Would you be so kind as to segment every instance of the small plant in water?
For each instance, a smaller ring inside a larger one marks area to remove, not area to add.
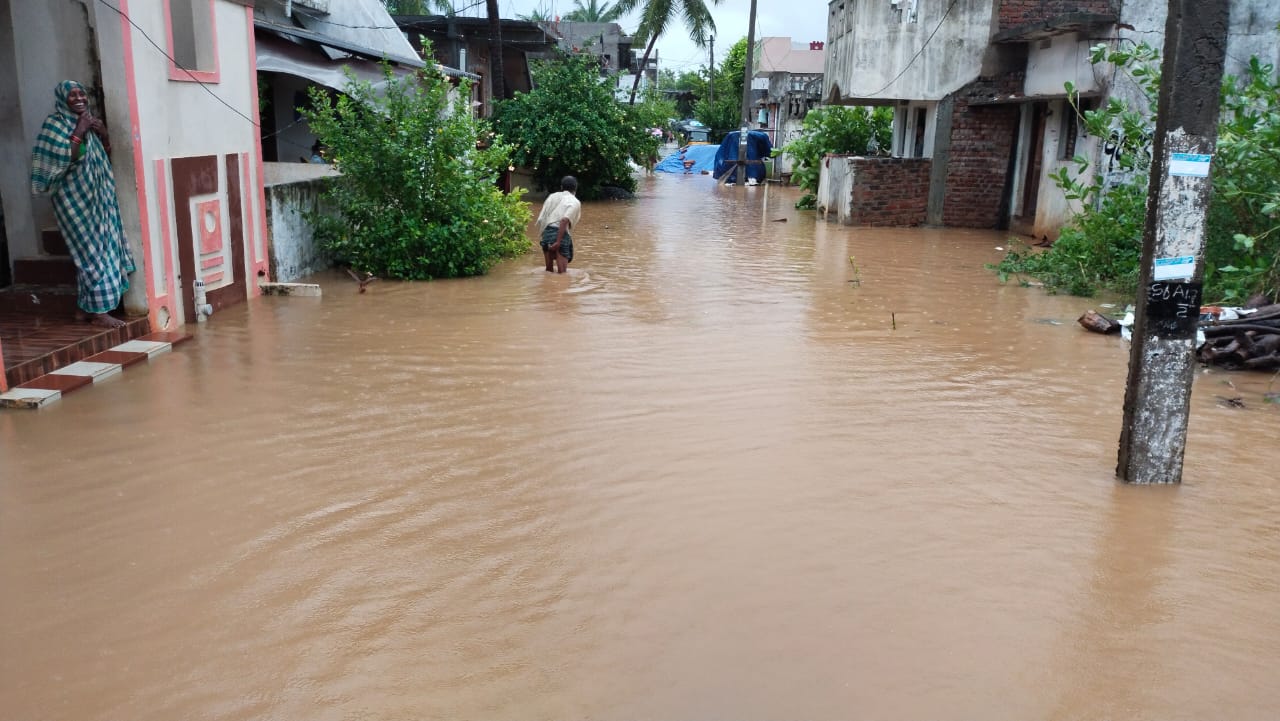
[[[858,287],[861,285],[860,269],[855,260],[855,256],[849,256],[849,260],[852,270],[853,277],[848,281]]]

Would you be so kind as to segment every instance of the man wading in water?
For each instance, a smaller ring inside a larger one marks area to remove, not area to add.
[[[572,176],[566,176],[561,180],[562,190],[547,197],[536,222],[541,230],[540,246],[543,250],[546,272],[552,272],[554,262],[555,272],[564,274],[573,257],[573,242],[569,231],[571,227],[576,227],[580,218],[581,208],[580,201],[576,198],[577,180]]]

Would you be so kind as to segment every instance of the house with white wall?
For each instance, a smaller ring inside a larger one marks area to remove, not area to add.
[[[213,311],[258,294],[257,282],[267,274],[267,241],[264,220],[252,0],[0,0],[0,150],[10,161],[0,166],[0,190],[10,279],[19,283],[24,269],[69,261],[43,242],[56,227],[49,199],[30,195],[29,184],[31,148],[44,119],[54,108],[54,87],[64,79],[75,79],[87,88],[93,110],[107,124],[124,231],[139,267],[122,304],[129,315],[148,318],[151,330],[173,330],[196,321],[195,281],[203,281]]]
[[[1049,177],[1078,155],[1103,163],[1104,143],[1081,132],[1066,95],[1065,83],[1073,82],[1085,108],[1116,96],[1132,100],[1137,94],[1132,82],[1112,67],[1091,65],[1089,47],[1102,43],[1122,46],[1144,41],[1162,51],[1167,5],[1159,0],[957,0],[937,4],[920,0],[831,0],[829,8],[824,97],[831,104],[894,106],[895,112],[893,155],[902,178],[876,171],[862,174],[875,177],[881,188],[863,194],[869,200],[910,204],[916,223],[981,228],[1007,228],[1030,235],[1055,237],[1073,210]],[[1238,74],[1252,54],[1274,64],[1277,58],[1280,4],[1263,0],[1232,0],[1226,72]],[[858,168],[843,169],[857,186]],[[875,161],[866,159],[841,162],[866,165]],[[895,191],[901,198],[880,197]],[[918,163],[929,165],[922,176]]]
[[[765,37],[758,40],[753,57],[753,97],[758,129],[767,134],[773,147],[780,148],[801,134],[804,119],[808,112],[821,103],[825,53],[823,41],[797,42],[788,37]],[[790,156],[783,154],[777,158],[775,172],[786,175],[792,171]]]

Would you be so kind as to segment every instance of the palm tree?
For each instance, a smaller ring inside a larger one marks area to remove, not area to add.
[[[530,22],[552,22],[553,16],[549,8],[545,4],[540,4],[533,10],[527,14],[517,16],[518,19]]]
[[[616,7],[622,15],[643,4],[640,23],[636,37],[648,37],[648,42],[637,73],[630,96],[630,104],[634,104],[641,76],[658,38],[665,33],[677,16],[682,17],[691,39],[698,48],[705,48],[709,37],[714,34],[716,27],[705,0],[617,0]],[[719,4],[720,0],[710,0],[712,5]]]
[[[604,2],[600,3],[595,0],[588,0],[585,4],[580,0],[574,0],[574,10],[564,15],[562,19],[567,21],[608,23],[617,21],[623,15],[620,7],[621,1],[617,3]]]
[[[434,11],[450,17],[456,17],[458,10],[450,0],[382,0],[390,15],[428,15]]]

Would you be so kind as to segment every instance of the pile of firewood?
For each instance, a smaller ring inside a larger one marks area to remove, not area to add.
[[[1199,326],[1206,340],[1197,353],[1200,362],[1230,370],[1239,369],[1273,370],[1280,369],[1280,304],[1258,305],[1255,312],[1230,320],[1219,319],[1217,307],[1202,308],[1203,314]],[[1086,329],[1100,333],[1119,333],[1122,323],[1090,309],[1077,320]]]
[[[1256,312],[1233,320],[1202,321],[1200,327],[1206,340],[1197,353],[1201,362],[1229,369],[1248,369],[1267,370],[1280,369],[1280,304],[1261,306]]]

